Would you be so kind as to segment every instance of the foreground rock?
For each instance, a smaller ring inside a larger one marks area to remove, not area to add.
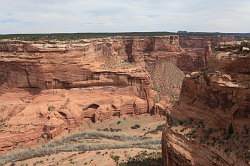
[[[183,85],[179,103],[169,112],[167,124],[166,128],[163,132],[163,155],[164,165],[169,166],[182,166],[195,165],[208,166],[212,165],[221,166],[244,166],[250,164],[249,152],[250,146],[249,142],[250,138],[250,97],[250,87],[249,83],[250,77],[250,59],[249,54],[241,52],[241,50],[234,51],[237,46],[234,49],[224,50],[219,49],[215,57],[209,58],[208,68],[202,72],[197,72],[186,76]]]

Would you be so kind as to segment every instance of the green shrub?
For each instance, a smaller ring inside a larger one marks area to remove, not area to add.
[[[135,124],[135,125],[130,128],[132,129],[139,129],[141,126],[137,124]]]
[[[49,106],[48,108],[48,112],[51,112],[55,111],[55,107],[53,106]]]
[[[234,129],[232,124],[231,122],[227,130],[227,132],[225,138],[225,139],[229,139],[233,136],[234,132]]]
[[[117,165],[118,165],[120,157],[121,156],[114,155],[109,156],[115,161]]]

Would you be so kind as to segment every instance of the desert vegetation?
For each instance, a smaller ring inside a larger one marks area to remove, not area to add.
[[[139,154],[132,158],[128,158],[130,159],[126,162],[118,164],[120,165],[118,166],[158,166],[162,165],[162,157],[160,152],[155,152],[149,153],[146,151],[144,151],[140,153]]]
[[[48,143],[38,147],[25,149],[16,150],[7,154],[0,156],[0,164],[5,164],[7,163],[20,161],[43,156],[55,154],[63,152],[78,152],[95,151],[99,150],[118,149],[136,148],[151,149],[160,149],[161,139],[153,139],[149,137],[145,137],[133,136],[128,135],[119,131],[114,132],[114,129],[112,130],[109,129],[104,131],[98,130],[100,131],[79,132],[68,136],[58,140],[54,140]],[[114,156],[113,158],[117,159]],[[138,125],[133,126],[139,126]]]
[[[250,137],[249,130],[249,129],[245,126],[241,133],[238,133],[234,128],[233,124],[231,123],[225,128],[219,128],[214,126],[210,126],[208,125],[202,120],[190,118],[184,119],[179,119],[171,117],[171,122],[170,122],[172,130],[184,136],[187,140],[191,140],[204,145],[213,150],[213,151],[217,151],[222,154],[226,157],[231,157],[235,159],[236,158],[244,156],[245,159],[249,160],[249,153],[248,148],[249,150],[248,142]]]
[[[176,33],[166,32],[133,32],[129,33],[63,33],[45,34],[14,34],[4,35],[0,35],[0,39],[7,39],[24,40],[29,41],[48,40],[62,40],[60,41],[73,40],[85,39],[96,38],[101,38],[119,36],[161,36],[174,34]]]
[[[233,33],[214,33],[198,32],[194,32],[180,31],[176,33],[174,32],[137,32],[117,33],[61,33],[41,34],[12,34],[0,35],[0,39],[6,39],[25,40],[31,41],[44,40],[76,40],[80,39],[99,38],[109,37],[120,36],[158,36],[171,35],[190,36],[214,36],[221,35],[225,36],[232,35],[237,37],[238,38],[250,39],[250,34],[248,33],[237,34]]]

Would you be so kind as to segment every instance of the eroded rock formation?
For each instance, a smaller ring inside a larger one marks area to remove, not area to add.
[[[250,56],[244,52],[243,48],[235,45],[226,48],[218,49],[214,56],[208,58],[208,68],[201,71],[186,75],[183,83],[180,100],[173,109],[169,111],[166,129],[163,132],[163,158],[165,166],[182,166],[195,165],[208,166],[212,165],[221,166],[242,166],[250,164],[249,152],[250,146],[249,142],[250,136],[249,129],[250,121],[250,102],[249,98],[250,94],[250,74],[249,70],[250,62]]]
[[[23,145],[34,144],[51,139],[60,134],[68,131],[89,121],[93,122],[105,120],[116,116],[133,115],[149,113],[154,114],[164,110],[165,104],[155,104],[161,101],[158,94],[173,88],[163,89],[157,89],[153,86],[157,83],[159,77],[167,78],[166,71],[168,63],[176,65],[185,71],[182,65],[181,61],[185,52],[180,46],[178,36],[166,36],[162,37],[133,37],[94,39],[62,42],[54,41],[39,41],[35,42],[13,41],[0,41],[0,106],[1,113],[0,126],[0,151],[4,152]],[[178,95],[181,85],[183,74],[181,70],[176,67],[174,70],[178,70],[179,78],[179,85],[174,88],[174,95]],[[165,69],[158,72],[152,72],[157,68],[162,68],[162,63]],[[193,64],[192,58],[189,58],[191,64]],[[166,83],[165,79],[159,85]]]
[[[230,78],[222,73],[211,76],[199,73],[190,75],[181,86],[185,74],[213,66],[228,73],[236,72],[231,78],[234,86],[234,79],[247,82],[246,76],[248,72],[242,65],[240,69],[233,69],[229,67],[233,63],[240,66],[241,62],[227,60],[229,58],[222,58],[226,62],[219,65],[209,63],[213,53],[208,45],[217,46],[219,40],[212,38],[182,37],[174,36],[152,37],[121,37],[58,42],[60,41],[38,41],[34,42],[14,41],[0,41],[0,108],[1,112],[0,127],[0,154],[19,147],[32,145],[45,142],[61,134],[69,132],[80,126],[90,123],[101,121],[117,116],[137,115],[149,113],[153,115],[158,113],[165,114],[170,107],[172,100],[177,100],[182,87],[181,103],[177,110],[195,109],[198,104],[204,102],[201,107],[209,105],[204,101],[208,101],[220,109],[222,102],[216,103],[228,92],[223,90],[217,98],[217,92],[223,87],[219,83],[221,77]],[[168,158],[167,162],[174,163],[193,164],[191,152],[167,147],[177,146],[181,148],[193,150],[198,149],[195,153],[197,160],[203,160],[201,156],[214,153],[205,151],[196,143],[191,144],[181,136],[176,134],[171,130],[166,131],[173,134],[164,134],[164,143],[163,150]],[[195,111],[185,113],[191,116]],[[225,55],[219,55],[218,60]],[[215,92],[209,92],[215,87]],[[170,116],[175,116],[175,110]],[[205,82],[214,82],[211,85]],[[191,159],[181,153],[187,154]],[[211,97],[205,96],[211,93]],[[190,99],[195,104],[190,103]],[[182,141],[182,145],[177,145]],[[201,39],[203,44],[199,43]]]

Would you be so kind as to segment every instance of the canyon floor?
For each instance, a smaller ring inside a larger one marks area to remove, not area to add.
[[[161,132],[165,122],[165,117],[145,115],[140,115],[138,116],[130,117],[130,116],[108,120],[94,124],[90,122],[83,125],[76,130],[65,134],[55,138],[49,143],[27,149],[16,150],[0,157],[1,163],[10,166],[17,165],[15,166],[48,165],[90,165],[96,166],[100,165],[107,166],[117,165],[118,162],[121,165],[145,165],[145,163],[156,165],[161,165],[161,152],[160,148],[161,144]]]

